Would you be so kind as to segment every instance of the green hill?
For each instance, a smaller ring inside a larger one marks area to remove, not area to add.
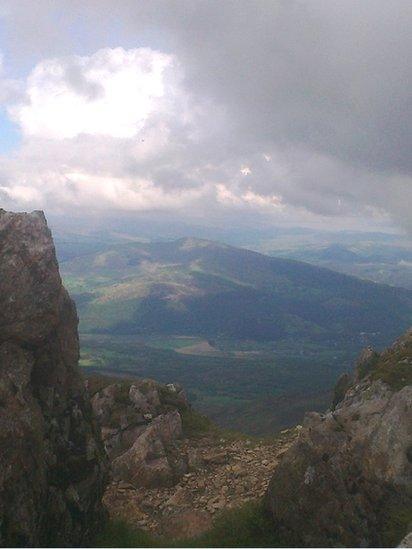
[[[73,257],[61,263],[61,269],[67,286],[77,303],[81,321],[80,328],[82,332],[130,335],[149,335],[153,334],[199,336],[218,342],[227,340],[265,342],[292,340],[302,340],[323,343],[361,342],[362,338],[379,345],[385,344],[412,323],[412,291],[369,282],[294,260],[266,256],[258,253],[205,240],[185,238],[170,242],[118,244],[106,249]]]

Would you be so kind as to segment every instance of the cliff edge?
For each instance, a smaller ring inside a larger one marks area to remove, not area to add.
[[[76,309],[61,283],[52,237],[42,212],[24,213],[11,213],[0,209],[0,546],[67,546],[87,544],[101,524],[104,514],[101,502],[106,480],[106,459],[102,443],[92,417],[91,407],[78,366],[79,352]]]
[[[268,489],[267,504],[273,518],[275,528],[288,543],[298,546],[345,546],[360,547],[395,546],[412,528],[412,331],[409,331],[390,348],[380,354],[368,349],[361,356],[354,379],[342,379],[338,386],[333,409],[324,414],[312,413],[306,416],[305,423],[295,444],[288,450],[275,472]]]

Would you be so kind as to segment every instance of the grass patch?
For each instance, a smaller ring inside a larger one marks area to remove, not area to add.
[[[201,343],[205,340],[203,338],[190,336],[186,337],[182,336],[162,336],[145,336],[145,343],[149,346],[154,348],[170,350],[174,350],[179,349]]]
[[[362,379],[375,370],[379,361],[379,354],[375,352],[375,355],[369,360],[358,366],[358,374],[360,379]]]
[[[193,438],[200,437],[210,434],[216,433],[218,430],[217,426],[207,417],[192,409],[188,409],[181,412],[182,422],[182,426],[185,436]]]
[[[162,547],[151,535],[144,531],[133,527],[127,523],[122,521],[109,521],[103,531],[103,532],[99,534],[93,545],[97,547],[123,547],[127,548],[136,547]]]
[[[264,508],[261,502],[253,502],[245,504],[241,507],[225,511],[216,519],[211,530],[199,537],[191,540],[180,540],[177,546],[186,547],[279,547],[282,545],[277,536],[270,517]]]
[[[82,367],[86,368],[89,367],[96,367],[99,365],[98,361],[92,358],[89,358],[83,357],[79,359],[79,366]]]
[[[395,505],[390,505],[388,510],[383,517],[381,529],[382,535],[382,547],[396,547],[405,536],[410,532],[412,525],[412,504],[410,500],[404,503],[405,504],[399,503]]]
[[[393,390],[399,390],[408,385],[412,385],[412,364],[404,363],[400,362],[389,366],[384,365],[378,366],[376,370],[372,373],[372,379],[380,379],[389,385]]]
[[[390,349],[382,354],[376,364],[371,375],[372,379],[380,379],[389,385],[393,390],[399,390],[408,385],[412,385],[412,338],[410,335],[405,337],[403,345],[401,345],[394,351]]]
[[[188,408],[190,409],[181,410],[182,424],[184,435],[190,438],[200,438],[204,436],[208,436],[218,439],[223,439],[227,442],[238,440],[250,440],[251,444],[259,442],[264,439],[261,437],[249,436],[235,430],[225,429],[220,427],[206,416],[195,410]]]
[[[169,547],[173,548],[182,547],[278,547],[282,546],[273,528],[273,524],[261,502],[251,502],[240,507],[222,512],[216,519],[211,530],[196,538],[172,541],[152,536],[146,532],[135,528],[122,521],[112,521],[108,523],[105,529],[98,537],[95,542],[95,547]]]

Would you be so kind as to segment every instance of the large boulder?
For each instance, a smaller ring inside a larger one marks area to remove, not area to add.
[[[267,504],[274,521],[274,525],[284,543],[300,546],[395,546],[406,534],[412,523],[412,332],[409,332],[389,349],[380,355],[369,350],[361,356],[354,380],[343,396],[336,400],[334,409],[324,414],[308,413],[297,441],[284,456],[271,481],[267,495]]]
[[[114,379],[103,376],[92,376],[87,380],[94,414],[100,426],[106,450],[111,461],[114,480],[122,480],[137,486],[151,487],[160,486],[170,486],[188,471],[188,458],[182,452],[178,444],[182,436],[182,414],[190,408],[184,391],[179,384],[162,384],[150,379]]]
[[[107,466],[104,450],[78,367],[79,352],[76,308],[61,283],[52,237],[42,212],[14,214],[0,210],[0,546],[61,546],[84,545],[90,542],[105,516],[101,501],[104,490]]]
[[[151,487],[173,485],[187,470],[187,465],[174,444],[176,440],[182,436],[182,424],[179,412],[175,410],[156,417],[139,436],[137,436],[130,449],[125,452],[113,461],[112,466],[115,477],[129,482],[133,485]]]

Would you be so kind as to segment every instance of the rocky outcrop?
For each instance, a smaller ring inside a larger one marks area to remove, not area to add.
[[[114,481],[109,485],[104,498],[111,517],[115,520],[142,528],[165,539],[192,537],[202,534],[211,527],[214,519],[223,511],[250,503],[263,496],[280,456],[295,440],[298,429],[284,431],[275,438],[269,440],[251,441],[242,436],[237,437],[233,432],[228,438],[211,424],[209,430],[197,432],[192,431],[189,437],[184,429],[183,440],[178,442],[181,455],[186,455],[190,470],[174,486],[136,487],[129,483],[121,480]]]
[[[396,546],[407,533],[412,521],[412,332],[409,332],[389,349],[380,355],[369,350],[362,355],[353,381],[343,395],[335,395],[335,408],[324,414],[308,413],[297,441],[284,456],[271,481],[267,495],[267,504],[274,521],[274,526],[286,544],[300,546]],[[344,388],[347,380],[342,380],[338,393]]]
[[[94,423],[88,396],[78,369],[78,354],[77,317],[75,307],[61,283],[52,238],[42,211],[29,214],[13,214],[0,209],[0,546],[66,546],[87,544],[100,526],[104,514],[101,500],[105,485],[106,465],[104,452],[97,429]]]
[[[411,548],[412,546],[412,532],[411,532],[408,534],[403,538],[398,546],[398,547],[407,548]]]
[[[110,459],[114,479],[127,481],[137,487],[171,486],[189,470],[187,456],[180,451],[179,442],[182,436],[182,413],[190,409],[183,389],[177,383],[164,385],[149,379],[115,380],[98,376],[89,378],[88,383],[93,410],[101,429],[106,450]]]

